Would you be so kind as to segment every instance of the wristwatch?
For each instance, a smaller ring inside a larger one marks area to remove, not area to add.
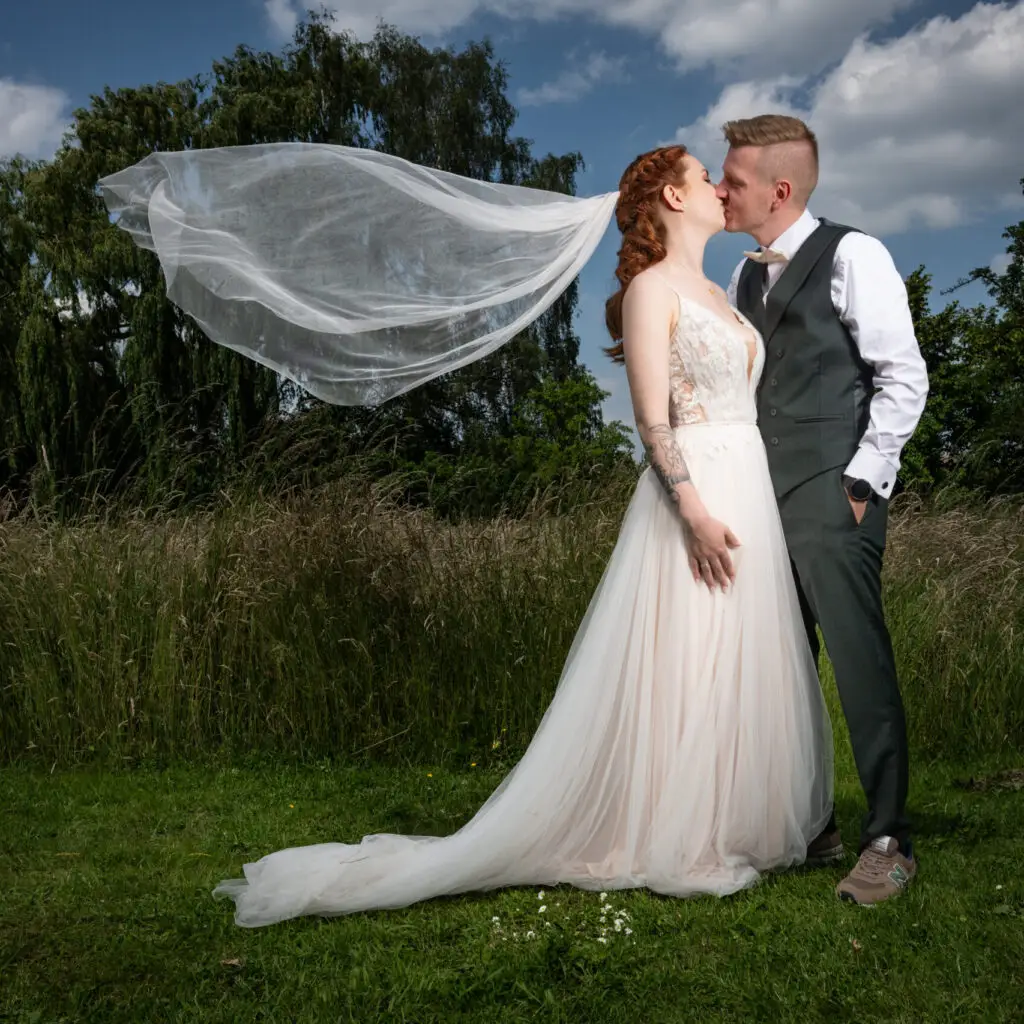
[[[849,497],[855,501],[864,502],[870,499],[874,492],[871,484],[866,480],[843,476],[843,483]]]

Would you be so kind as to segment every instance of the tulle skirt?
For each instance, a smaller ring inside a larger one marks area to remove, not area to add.
[[[302,915],[340,915],[377,908],[398,908],[438,895],[508,886],[567,883],[586,889],[647,888],[668,895],[729,894],[754,884],[762,873],[803,863],[808,842],[827,824],[833,799],[832,731],[804,630],[760,433],[753,424],[683,426],[675,432],[708,512],[731,527],[742,546],[733,552],[737,578],[728,592],[713,592],[691,578],[680,520],[652,472],[644,472],[630,503],[614,550],[569,652],[556,692],[523,758],[464,827],[446,838],[374,834],[356,843],[327,843],[281,850],[244,866],[245,879],[223,881],[214,894],[234,898],[238,925],[255,927]]]

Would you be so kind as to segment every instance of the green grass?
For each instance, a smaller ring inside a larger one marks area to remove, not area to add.
[[[478,894],[331,921],[301,920],[258,931],[239,930],[209,891],[247,861],[281,847],[387,831],[448,835],[471,816],[529,741],[556,685],[566,652],[615,539],[627,492],[616,492],[566,514],[454,524],[402,507],[357,481],[287,500],[237,504],[191,518],[100,516],[64,526],[25,517],[0,524],[0,971],[0,1021],[21,1024],[137,1022],[553,1022],[798,1021],[1024,1021],[1024,792],[1000,785],[959,787],[955,780],[1022,768],[1024,745],[1024,533],[1019,505],[921,507],[906,499],[894,508],[884,584],[912,742],[912,803],[922,875],[904,898],[871,911],[838,903],[832,891],[840,871],[793,871],[727,900],[671,900],[643,892],[609,894],[629,923],[601,945],[599,896],[561,888],[539,902],[534,889]],[[861,802],[833,683],[824,679],[836,729],[839,824],[855,843]]]
[[[609,894],[612,908],[627,910],[632,936],[610,929],[608,945],[599,944],[599,895],[560,887],[538,901],[537,891],[520,889],[437,900],[405,909],[330,920],[302,919],[254,931],[233,926],[230,902],[213,901],[209,892],[220,879],[237,875],[243,862],[285,845],[357,838],[370,831],[448,834],[468,818],[499,780],[500,772],[458,768],[338,768],[322,766],[208,768],[193,766],[123,772],[4,769],[0,779],[0,1020],[22,1024],[142,1022],[542,1021],[559,1022],[793,1021],[812,1022],[1020,1021],[1024,1000],[1024,794],[1007,789],[964,789],[954,783],[969,772],[938,765],[916,771],[912,799],[921,867],[920,879],[902,899],[872,910],[841,904],[832,893],[838,870],[798,871],[768,878],[759,887],[729,899],[674,900],[639,891]],[[847,771],[839,788],[839,821],[849,839],[855,838],[860,802],[858,788]]]
[[[29,760],[45,766],[159,758],[235,758],[257,751],[277,758],[418,763],[486,759],[494,743],[522,750],[554,691],[568,649],[615,541],[629,488],[563,514],[452,524],[391,503],[366,482],[351,482],[278,501],[243,501],[188,519],[147,515],[87,520],[64,526],[25,518],[0,524],[0,764]],[[902,499],[893,510],[885,583],[887,606],[915,750],[932,756],[964,756],[1024,750],[1024,532],[1020,505],[921,507]]]

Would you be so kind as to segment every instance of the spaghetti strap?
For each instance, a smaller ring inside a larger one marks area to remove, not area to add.
[[[680,301],[682,298],[682,294],[676,286],[655,266],[650,268],[650,272],[661,280],[676,296]]]
[[[678,330],[683,314],[682,308],[683,304],[683,297],[681,293],[657,267],[650,268],[650,272],[665,284],[675,296],[677,301],[676,321],[672,331]]]

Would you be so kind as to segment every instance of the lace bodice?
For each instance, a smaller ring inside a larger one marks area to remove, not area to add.
[[[764,365],[764,346],[760,335],[737,310],[734,322],[729,322],[710,309],[679,294],[679,315],[670,350],[670,425],[674,427],[698,423],[756,423],[755,391]],[[756,347],[749,377],[750,355],[749,342],[754,339]]]

